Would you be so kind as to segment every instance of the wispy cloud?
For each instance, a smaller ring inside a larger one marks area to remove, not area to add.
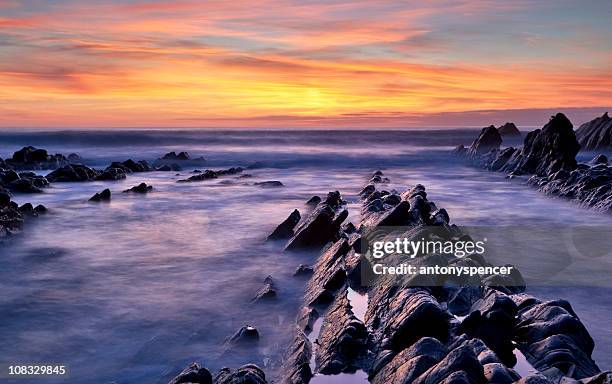
[[[52,2],[24,1],[0,1],[0,102],[4,112],[0,125],[7,126],[136,126],[227,125],[231,123],[301,125],[370,124],[374,126],[424,123],[422,117],[476,110],[528,110],[553,107],[564,108],[612,105],[611,41],[603,37],[612,32],[601,8],[612,8],[608,3],[588,4],[568,0],[563,2],[430,0],[411,4],[395,1],[298,1],[294,0],[212,1],[104,1],[78,2],[65,0]]]

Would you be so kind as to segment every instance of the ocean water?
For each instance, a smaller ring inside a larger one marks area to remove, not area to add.
[[[250,361],[261,365],[274,378],[292,331],[306,280],[291,276],[297,265],[314,261],[316,253],[291,254],[282,252],[282,244],[264,242],[265,237],[295,208],[307,214],[306,199],[338,189],[348,201],[349,220],[359,222],[358,194],[374,170],[381,169],[392,182],[387,186],[401,191],[418,183],[426,185],[429,199],[448,210],[452,222],[461,225],[517,226],[524,225],[612,225],[612,217],[584,209],[571,202],[542,195],[519,180],[506,180],[502,174],[483,171],[466,165],[447,152],[458,143],[468,144],[478,131],[465,129],[447,131],[94,131],[0,132],[0,157],[7,157],[24,145],[36,145],[61,154],[78,153],[89,166],[104,167],[112,161],[131,159],[151,161],[169,151],[189,151],[192,157],[204,156],[208,161],[198,169],[216,169],[260,163],[260,168],[245,171],[251,178],[231,176],[195,183],[176,183],[178,179],[188,177],[194,166],[179,172],[134,173],[125,180],[113,182],[56,183],[39,195],[16,195],[13,200],[48,206],[48,214],[28,222],[23,232],[0,244],[0,363],[58,363],[68,366],[69,377],[44,382],[80,383],[90,380],[97,383],[164,383],[193,360],[215,371],[224,366],[236,367]],[[596,341],[594,357],[603,369],[612,367],[612,332],[608,326],[612,311],[609,288],[548,287],[530,290],[543,298],[568,298]],[[224,341],[246,323],[259,329],[261,339],[257,347],[243,349],[229,348]],[[250,302],[268,274],[275,278],[279,291],[278,301],[271,303]],[[154,191],[146,195],[121,194],[122,190],[142,182],[153,185]],[[107,187],[114,193],[111,203],[88,203],[89,196]],[[284,188],[260,188],[254,182],[278,179]]]

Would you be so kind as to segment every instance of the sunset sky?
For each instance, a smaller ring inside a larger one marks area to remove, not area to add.
[[[345,1],[323,0],[122,1],[116,0],[62,1],[24,1],[0,0],[0,127],[354,127],[441,126],[502,123],[511,117],[522,124],[537,124],[553,110],[568,111],[579,119],[594,117],[612,106],[612,1],[452,1]]]

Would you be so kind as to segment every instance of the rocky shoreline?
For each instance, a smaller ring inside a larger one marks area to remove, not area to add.
[[[416,276],[402,280],[386,276],[372,286],[363,286],[361,280],[368,261],[363,256],[361,238],[383,226],[407,227],[404,237],[419,237],[425,227],[439,227],[444,238],[451,239],[462,238],[461,229],[451,224],[448,212],[427,199],[426,189],[420,184],[402,193],[383,189],[383,175],[379,170],[361,193],[361,221],[358,226],[344,222],[348,214],[340,192],[330,192],[325,199],[310,199],[319,202],[309,214],[304,216],[296,210],[273,231],[269,239],[286,241],[285,251],[324,249],[311,267],[300,265],[297,271],[306,271],[310,277],[305,290],[303,305],[297,317],[294,337],[287,350],[278,382],[294,384],[316,383],[325,377],[325,382],[378,383],[470,383],[591,384],[612,382],[612,372],[602,372],[591,357],[595,343],[570,304],[563,300],[543,301],[528,294],[520,272],[507,276],[493,275],[479,276],[468,286],[458,285],[449,280],[433,282],[431,276]],[[218,383],[261,383],[268,382],[259,367],[247,365],[234,372],[231,380],[221,372],[212,379],[210,373],[192,381],[180,381],[180,375],[171,382]],[[483,256],[471,255],[464,258],[441,259],[439,255],[428,255],[418,261],[424,265],[434,264],[490,266]],[[521,375],[514,369],[518,356],[526,360],[536,372]],[[365,308],[360,308],[354,298],[356,294],[367,297]]]
[[[565,115],[559,113],[541,128],[528,133],[524,140],[522,148],[507,147],[501,150],[502,138],[496,130],[489,127],[483,129],[468,149],[462,145],[455,148],[454,153],[467,159],[474,164],[485,169],[507,173],[509,178],[520,176],[528,176],[528,184],[535,186],[542,192],[576,201],[582,205],[604,212],[612,212],[612,169],[606,156],[600,154],[587,163],[578,163],[576,157],[581,147],[571,122]],[[595,122],[587,123],[588,126],[607,127],[608,123],[599,120],[607,118],[607,114]]]
[[[362,239],[382,227],[406,227],[405,238],[417,238],[425,227],[439,227],[442,238],[455,240],[466,236],[451,221],[449,213],[429,200],[424,186],[417,185],[402,192],[384,189],[389,180],[378,170],[359,194],[361,203],[360,223],[345,222],[349,215],[346,202],[337,190],[322,198],[313,195],[303,212],[295,210],[268,236],[268,240],[282,243],[285,252],[321,252],[311,265],[296,265],[295,278],[307,278],[303,304],[296,319],[295,333],[287,349],[278,380],[272,381],[259,366],[250,363],[236,369],[223,368],[214,375],[198,363],[189,365],[169,383],[211,383],[224,384],[281,382],[286,383],[315,383],[322,378],[347,382],[394,383],[491,383],[591,384],[612,382],[612,372],[602,372],[591,357],[594,341],[568,302],[563,300],[544,301],[525,293],[525,284],[519,272],[509,276],[491,275],[475,277],[476,281],[466,287],[450,280],[432,282],[431,277],[419,276],[402,280],[386,277],[369,286],[362,285],[363,272],[370,268],[362,254]],[[571,173],[583,170],[574,159],[579,147],[572,140],[573,129],[566,117],[557,115],[538,133],[528,135],[524,149],[508,151],[499,149],[502,140],[496,127],[487,127],[469,149],[456,151],[484,167],[508,170],[513,175],[533,175],[530,180],[566,171]],[[47,183],[39,188],[41,193],[48,183],[124,179],[128,174],[158,170],[141,161],[114,162],[103,171],[87,167],[72,156],[73,162],[61,163],[45,177],[26,172],[17,173],[10,161],[0,172],[6,190],[0,191],[0,228],[9,232],[18,228],[26,217],[44,213],[46,208],[14,204],[9,192],[21,192],[8,187],[16,176],[29,181],[45,179]],[[240,348],[246,350],[261,337],[256,329],[247,325],[228,338],[225,349]],[[424,265],[432,264],[490,266],[484,257],[443,258],[438,255],[429,255],[418,260]],[[275,299],[278,287],[270,275],[252,298],[254,305]],[[202,181],[241,173],[244,168],[236,167],[225,170],[197,172],[191,178],[177,181]],[[522,375],[514,369],[519,355],[527,360],[538,373]],[[111,189],[105,189],[90,198],[95,202],[111,200]],[[129,189],[130,193],[147,193],[155,189],[143,183]],[[586,174],[602,169],[601,158]],[[365,305],[355,301],[358,296],[367,301]]]

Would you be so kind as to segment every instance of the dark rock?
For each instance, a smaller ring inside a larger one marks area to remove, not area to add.
[[[125,193],[133,192],[134,193],[147,193],[153,190],[153,187],[145,183],[141,183],[138,185],[123,191]]]
[[[20,178],[20,179],[15,180],[6,185],[8,189],[15,192],[28,193],[41,193],[44,191],[35,185],[31,179]]]
[[[497,129],[500,135],[503,136],[520,136],[520,132],[514,123],[510,122],[508,122],[498,128]]]
[[[603,164],[607,165],[608,163],[608,159],[605,155],[601,154],[595,156],[589,163],[593,165]]]
[[[581,125],[576,131],[577,140],[583,149],[598,149],[607,148],[612,145],[612,118],[609,117],[607,112],[601,116]]]
[[[466,149],[464,145],[457,145],[451,152],[457,155],[464,156],[467,154],[467,147]]]
[[[282,223],[278,225],[274,231],[267,237],[267,240],[274,240],[287,239],[291,238],[294,234],[294,229],[302,217],[299,212],[296,208]]]
[[[411,383],[418,377],[440,361],[445,356],[446,352],[443,345],[435,338],[425,337],[420,339],[414,344],[396,354],[392,352],[380,354],[385,357],[379,361],[375,361],[369,373],[372,378],[370,383],[375,384],[400,383]]]
[[[196,174],[192,176],[187,179],[178,180],[178,182],[194,182],[208,180],[217,178],[221,176],[230,175],[234,175],[242,172],[244,168],[238,167],[233,167],[228,169],[216,171],[210,170],[206,170],[203,172]]]
[[[471,157],[473,158],[484,154],[493,150],[498,150],[502,142],[502,138],[496,128],[492,125],[482,129],[478,137],[471,145],[467,151],[467,156]]]
[[[304,264],[300,264],[296,269],[293,275],[294,276],[309,276],[313,274],[313,268],[310,266]]]
[[[182,169],[180,166],[180,165],[174,163],[172,164],[165,164],[161,166],[156,168],[157,171],[182,171]]]
[[[34,208],[34,212],[38,214],[42,214],[47,212],[48,210],[44,205],[40,204],[35,207]]]
[[[326,202],[319,205],[295,230],[295,234],[290,240],[285,249],[288,250],[296,250],[312,248],[319,248],[338,237],[340,227],[344,221],[348,216],[348,211],[344,210],[337,215],[332,207]]]
[[[255,182],[254,185],[262,187],[267,188],[281,187],[284,186],[282,182],[278,181],[264,181],[262,182]]]
[[[3,191],[1,192],[0,193],[0,209],[6,207],[10,203],[11,197],[10,199],[10,194],[4,191]]]
[[[109,189],[105,189],[99,193],[95,193],[89,200],[90,201],[98,202],[103,201],[110,201],[111,199],[111,192]]]
[[[124,168],[112,167],[108,167],[98,175],[95,179],[101,181],[112,181],[124,179],[126,178],[126,174]]]
[[[264,281],[264,285],[256,294],[252,300],[253,302],[266,301],[276,299],[277,295],[277,289],[274,281],[271,276],[267,276]]]
[[[182,384],[186,383],[203,384],[211,384],[213,383],[211,374],[206,368],[202,367],[197,363],[192,363],[186,368],[178,375],[169,382],[169,384]]]
[[[284,365],[282,371],[285,372],[281,382],[289,384],[308,384],[313,375],[310,366],[310,362],[312,355],[312,346],[306,335],[301,331],[299,329],[284,360]]]
[[[66,157],[60,154],[50,155],[46,150],[28,146],[29,147],[24,147],[13,154],[12,158],[2,161],[2,168],[19,169],[55,169],[68,163]]]
[[[69,160],[71,162],[77,162],[82,160],[82,159],[79,155],[75,153],[72,153],[67,156],[67,160]]]
[[[98,176],[99,172],[95,170],[84,165],[76,164],[69,164],[55,170],[50,173],[46,176],[46,179],[51,182],[73,182],[92,181]]]
[[[464,344],[452,350],[438,363],[422,374],[411,383],[416,384],[436,384],[441,383],[446,379],[457,372],[461,375],[464,375],[468,383],[484,383],[488,382],[484,374],[483,368],[480,364],[472,348],[469,345]]]
[[[34,213],[34,208],[32,204],[30,203],[25,203],[19,207],[19,211],[24,214],[30,214]]]
[[[315,356],[316,370],[323,374],[337,374],[343,372],[354,372],[356,368],[356,361],[360,355],[364,354],[366,350],[367,332],[363,323],[353,315],[345,290],[343,294],[338,295],[335,302],[325,316],[320,333],[317,339],[318,344],[317,353]]]
[[[519,314],[518,322],[515,329],[518,346],[533,366],[541,372],[552,367],[557,368],[566,375],[572,372],[572,377],[580,379],[596,375],[600,370],[590,356],[594,348],[594,342],[586,329],[567,301],[560,300],[530,305]]]
[[[516,305],[510,297],[502,293],[492,289],[488,289],[484,298],[476,302],[472,308],[472,312],[462,321],[460,331],[466,333],[469,337],[481,339],[490,349],[492,349],[505,365],[512,366],[516,363],[516,358],[513,352],[514,347],[513,342],[513,332],[516,322],[515,318],[517,311]]]
[[[510,166],[506,165],[505,169],[522,174],[532,174],[545,175],[563,169],[571,171],[576,168],[577,164],[575,157],[580,148],[574,132],[572,123],[561,113],[557,113],[543,128],[528,133],[524,141],[523,148],[515,161],[511,162]]]
[[[246,346],[254,344],[259,342],[259,333],[256,328],[249,325],[246,325],[242,327],[226,341],[229,344]]]
[[[315,195],[316,196],[311,197],[306,203],[306,205],[314,206],[318,205],[321,201],[321,199],[320,197]]]
[[[264,372],[256,365],[252,364],[247,364],[233,371],[228,368],[224,368],[215,376],[214,381],[215,384],[265,384],[267,383]]]

